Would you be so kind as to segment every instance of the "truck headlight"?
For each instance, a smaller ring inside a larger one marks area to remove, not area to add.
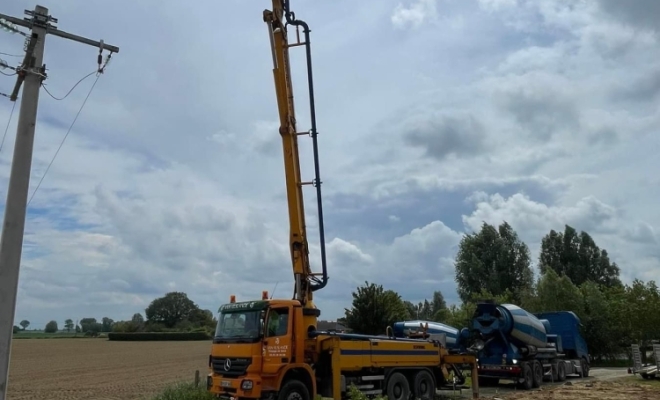
[[[243,380],[241,386],[242,390],[251,390],[253,387],[253,381],[251,380]]]

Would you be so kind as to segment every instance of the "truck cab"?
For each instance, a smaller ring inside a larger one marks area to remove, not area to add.
[[[302,326],[298,321],[302,321],[302,307],[297,300],[269,300],[265,291],[262,300],[237,302],[233,295],[230,302],[219,307],[218,321],[209,358],[209,373],[207,377],[207,390],[216,395],[227,398],[256,398],[268,397],[269,393],[275,394],[279,392],[284,379],[289,371],[295,369],[296,361],[301,362],[305,358],[302,346],[296,346],[294,342],[296,337],[306,336],[304,332],[296,332],[296,327]],[[309,393],[313,393],[315,388],[312,384],[312,372],[307,364],[298,367],[306,370],[301,379]]]

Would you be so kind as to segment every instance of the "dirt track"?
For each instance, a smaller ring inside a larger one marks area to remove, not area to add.
[[[145,398],[177,380],[186,380],[193,381],[195,370],[199,370],[203,380],[207,370],[208,357],[211,346],[210,341],[193,342],[115,342],[101,339],[21,339],[13,341],[8,396],[8,400],[26,400],[47,399],[76,400],[83,399],[110,400],[120,399],[125,400]]]
[[[521,400],[647,400],[660,400],[660,383],[645,381],[638,377],[629,375],[625,368],[595,368],[590,371],[590,378],[583,379],[576,377],[569,377],[565,383],[554,383],[544,382],[539,390],[526,391],[516,390],[514,385],[501,384],[495,387],[484,387],[480,388],[481,399]],[[465,399],[470,397],[464,395]]]

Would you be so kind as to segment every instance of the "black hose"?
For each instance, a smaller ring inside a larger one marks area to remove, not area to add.
[[[310,134],[312,138],[313,144],[315,179],[315,184],[317,197],[318,217],[320,241],[322,272],[322,278],[320,282],[311,284],[311,290],[314,291],[324,288],[327,284],[328,279],[326,257],[325,240],[323,216],[321,190],[321,185],[317,136],[314,94],[312,68],[310,38],[309,34],[310,30],[306,22],[301,20],[295,19],[295,14],[289,10],[289,0],[283,0],[283,8],[287,23],[296,26],[302,26],[305,37],[305,42],[307,65],[311,126]]]

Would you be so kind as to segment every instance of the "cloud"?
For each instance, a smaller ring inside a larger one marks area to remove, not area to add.
[[[410,26],[414,28],[418,27],[428,20],[434,19],[437,15],[437,7],[436,0],[416,0],[407,7],[400,3],[395,7],[391,17],[391,21],[394,26],[399,29],[403,29]]]
[[[660,279],[658,245],[660,180],[651,172],[658,169],[660,110],[657,106],[660,47],[651,4],[621,8],[617,3],[514,0],[482,1],[368,1],[356,3],[292,4],[297,16],[310,23],[316,111],[330,283],[314,296],[325,318],[337,318],[350,303],[350,292],[365,280],[381,283],[415,302],[441,289],[450,303],[456,300],[452,261],[461,236],[485,220],[495,224],[507,219],[533,249],[548,229],[562,229],[565,223],[588,231],[622,268],[623,279]],[[271,55],[260,4],[238,1],[203,3],[194,8],[175,3],[153,9],[134,2],[103,4],[104,15],[98,16],[99,1],[93,0],[73,8],[54,3],[49,11],[64,30],[120,46],[29,206],[17,314],[41,327],[50,319],[97,317],[128,318],[168,291],[180,289],[205,308],[214,310],[232,294],[243,300],[276,288],[276,296],[290,297],[293,289],[288,244],[288,213]],[[62,102],[41,93],[30,194],[44,173],[93,81],[86,79]],[[55,37],[47,38],[48,91],[59,97],[96,66],[97,49]],[[291,67],[297,126],[302,133],[311,127],[304,47],[291,48]],[[320,270],[315,188],[303,187],[313,270]],[[7,186],[17,118],[16,110],[0,155],[0,189]],[[311,140],[300,135],[301,180],[310,180],[314,173]],[[0,52],[20,53],[24,42],[18,35],[0,35]],[[3,12],[18,16],[34,5],[22,0],[9,4]],[[209,14],[232,15],[220,26],[199,23]],[[12,104],[0,101],[0,128],[8,118]],[[12,90],[14,79],[0,76],[0,93]]]

